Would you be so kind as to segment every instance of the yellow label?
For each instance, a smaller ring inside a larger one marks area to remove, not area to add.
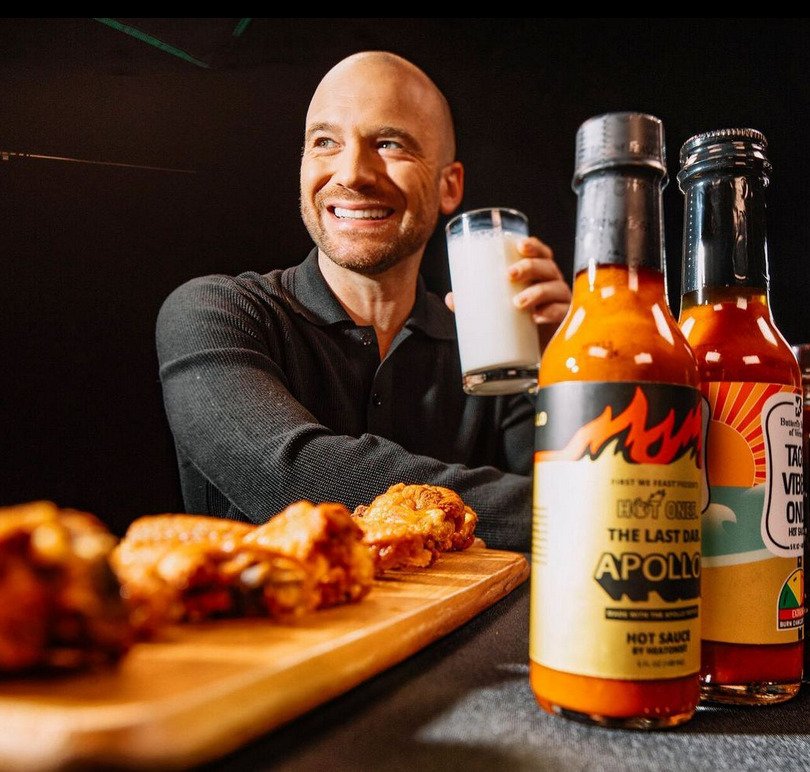
[[[802,405],[800,391],[792,386],[745,382],[709,382],[704,388],[710,415],[706,448],[708,491],[708,506],[704,513],[703,550],[703,638],[714,641],[751,644],[793,643],[801,639],[803,623],[803,577],[800,561],[804,536],[802,433]]]
[[[696,390],[673,385],[622,383],[562,383],[539,391],[535,468],[530,657],[538,663],[557,670],[596,677],[635,680],[656,680],[690,675],[699,671],[701,539],[700,396]]]

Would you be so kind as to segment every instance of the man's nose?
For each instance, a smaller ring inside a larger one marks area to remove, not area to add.
[[[379,171],[380,157],[373,149],[361,143],[352,142],[345,145],[337,160],[333,180],[337,183],[352,189],[360,189],[372,185],[376,182]]]

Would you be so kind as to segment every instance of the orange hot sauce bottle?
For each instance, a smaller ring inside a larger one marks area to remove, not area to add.
[[[574,188],[579,194],[573,296],[570,311],[544,353],[538,378],[530,635],[530,683],[539,704],[549,712],[600,725],[633,728],[677,726],[691,717],[699,700],[701,445],[701,411],[698,374],[694,357],[668,307],[665,294],[661,191],[666,178],[662,122],[655,117],[636,113],[612,113],[589,119],[579,127]]]
[[[765,191],[770,171],[764,135],[752,129],[724,129],[694,136],[682,147],[679,185],[686,196],[680,325],[697,357],[704,395],[710,415],[706,445],[708,505],[704,513],[703,552],[703,628],[701,690],[705,699],[726,703],[765,704],[784,701],[798,693],[802,674],[804,615],[802,549],[804,539],[801,375],[794,356],[772,320],[769,304],[765,206]]]

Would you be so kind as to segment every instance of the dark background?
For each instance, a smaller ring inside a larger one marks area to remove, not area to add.
[[[298,215],[298,168],[303,122],[310,95],[322,75],[341,58],[360,49],[385,49],[400,53],[424,68],[446,93],[455,112],[468,181],[463,208],[505,204],[527,212],[534,232],[552,245],[567,277],[571,275],[576,199],[570,188],[575,130],[589,116],[611,110],[645,110],[664,120],[672,179],[680,145],[695,132],[731,126],[757,127],[768,137],[774,170],[769,199],[772,310],[789,342],[810,341],[810,311],[804,299],[809,283],[808,150],[810,23],[802,19],[252,19],[240,36],[233,34],[240,19],[118,19],[188,53],[205,68],[93,19],[0,19],[0,215],[5,270],[0,293],[4,370],[2,395],[0,504],[42,498],[97,513],[119,534],[137,514],[181,510],[171,437],[163,413],[154,347],[154,321],[161,302],[172,289],[190,277],[215,272],[265,271],[299,262],[311,245]],[[667,259],[671,303],[678,308],[682,197],[673,181],[665,191]],[[443,239],[435,237],[423,270],[431,288],[444,292],[448,283]],[[18,157],[15,152],[195,171],[188,173]]]

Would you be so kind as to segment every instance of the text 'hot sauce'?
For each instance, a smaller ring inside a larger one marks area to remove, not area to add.
[[[537,400],[530,650],[530,682],[541,708],[577,719],[610,726],[650,728],[681,724],[693,715],[699,696],[700,581],[702,417],[698,374],[694,357],[670,312],[664,292],[661,191],[666,178],[662,123],[655,117],[633,113],[612,113],[589,119],[578,130],[574,187],[579,195],[573,297],[569,313],[545,351],[539,375]]]

